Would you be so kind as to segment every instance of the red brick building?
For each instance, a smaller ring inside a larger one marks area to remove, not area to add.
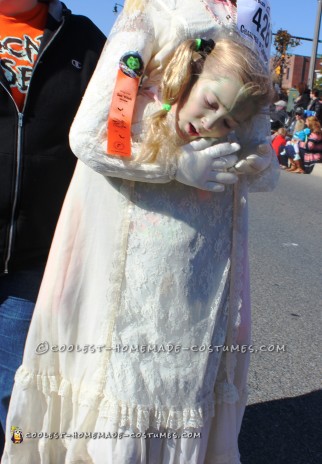
[[[298,55],[290,55],[286,62],[284,74],[282,84],[282,88],[286,89],[295,88],[299,82],[307,82],[308,78],[310,63],[310,57]],[[315,69],[315,78],[322,76],[322,57],[316,58]]]

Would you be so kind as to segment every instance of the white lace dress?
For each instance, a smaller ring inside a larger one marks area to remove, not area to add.
[[[87,91],[71,131],[71,143],[78,156],[103,176],[82,163],[78,163],[59,221],[27,341],[23,364],[18,370],[8,418],[7,432],[8,440],[2,463],[65,464],[140,464],[239,464],[237,440],[246,400],[246,382],[249,353],[223,352],[222,345],[250,344],[249,283],[247,261],[247,193],[249,180],[241,178],[236,187],[227,186],[224,193],[213,194],[170,181],[169,173],[157,165],[140,164],[133,162],[105,155],[107,113],[119,57],[129,50],[138,50],[147,64],[148,77],[138,97],[134,133],[140,131],[140,120],[159,105],[150,97],[171,50],[185,38],[212,35],[219,24],[209,10],[217,4],[188,0],[163,2],[157,0],[146,3],[144,11],[127,10],[116,26]],[[13,445],[10,440],[10,426],[20,427],[25,437],[22,445]],[[248,125],[249,139],[259,131],[266,136],[266,119],[258,118],[255,125]],[[271,171],[259,179],[251,179],[252,184],[270,186]],[[45,434],[36,438],[27,438],[27,432]],[[180,437],[185,433],[198,435],[195,439]],[[109,434],[118,433],[117,439]]]

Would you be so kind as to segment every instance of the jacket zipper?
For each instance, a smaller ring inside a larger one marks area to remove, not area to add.
[[[59,33],[63,26],[65,22],[65,18],[63,16],[61,24],[44,48],[37,58],[30,80],[24,103],[23,107],[22,112],[20,112],[15,101],[14,100],[11,93],[1,84],[9,94],[14,103],[17,110],[18,116],[17,146],[17,157],[16,172],[13,205],[11,215],[9,233],[9,237],[7,250],[5,253],[6,256],[5,261],[4,274],[8,274],[8,267],[11,256],[13,240],[14,228],[14,220],[16,212],[20,182],[21,171],[22,149],[22,132],[24,116],[24,112],[26,105],[32,78],[39,63],[43,55]]]
[[[5,262],[5,266],[4,273],[8,275],[8,263],[11,255],[11,251],[13,239],[14,219],[17,204],[19,184],[21,169],[22,134],[23,118],[23,114],[18,111],[18,122],[17,145],[17,155],[16,174],[15,181],[14,198],[11,216],[9,234],[8,249],[6,258]]]

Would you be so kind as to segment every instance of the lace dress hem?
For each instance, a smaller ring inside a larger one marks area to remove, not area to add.
[[[157,429],[165,428],[171,430],[195,428],[203,427],[206,422],[215,415],[215,404],[229,403],[234,404],[247,394],[246,390],[240,393],[235,385],[224,382],[217,384],[213,395],[209,396],[202,402],[198,403],[192,408],[186,408],[176,405],[170,407],[158,405],[146,405],[130,403],[123,403],[114,398],[109,398],[97,390],[83,389],[79,386],[60,376],[52,376],[44,374],[37,374],[30,371],[21,365],[17,371],[15,379],[16,385],[24,390],[31,389],[36,389],[48,398],[55,394],[63,398],[71,398],[74,405],[98,410],[98,417],[106,419],[111,422],[116,423],[121,427],[130,428],[134,430],[145,431],[151,427]]]

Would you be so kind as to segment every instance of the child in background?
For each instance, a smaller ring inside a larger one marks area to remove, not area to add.
[[[307,123],[310,130],[310,133],[306,141],[301,141],[299,144],[301,158],[303,163],[304,169],[306,173],[310,173],[316,163],[322,163],[322,133],[321,126],[317,118],[307,118]]]
[[[287,142],[285,148],[281,152],[281,156],[289,160],[290,164],[290,167],[286,169],[289,172],[297,173],[301,174],[304,173],[302,166],[299,147],[299,143],[306,141],[310,133],[310,129],[306,126],[304,129],[293,134],[293,138]]]
[[[292,140],[287,142],[285,148],[281,153],[281,157],[288,159],[290,163],[290,167],[286,170],[289,172],[301,174],[305,173],[305,170],[303,168],[303,155],[301,156],[300,152],[300,148],[305,146],[312,129],[312,127],[316,127],[316,123],[318,123],[318,120],[316,116],[310,116],[306,118],[304,128],[294,133]]]
[[[305,125],[305,118],[304,109],[300,107],[295,109],[295,120],[291,125],[289,129],[289,131],[293,134],[300,131],[304,129]]]
[[[272,145],[278,159],[280,166],[282,169],[286,169],[287,165],[287,157],[281,155],[281,151],[283,151],[287,142],[286,135],[287,137],[287,130],[284,128],[280,128],[275,135],[272,140]]]

